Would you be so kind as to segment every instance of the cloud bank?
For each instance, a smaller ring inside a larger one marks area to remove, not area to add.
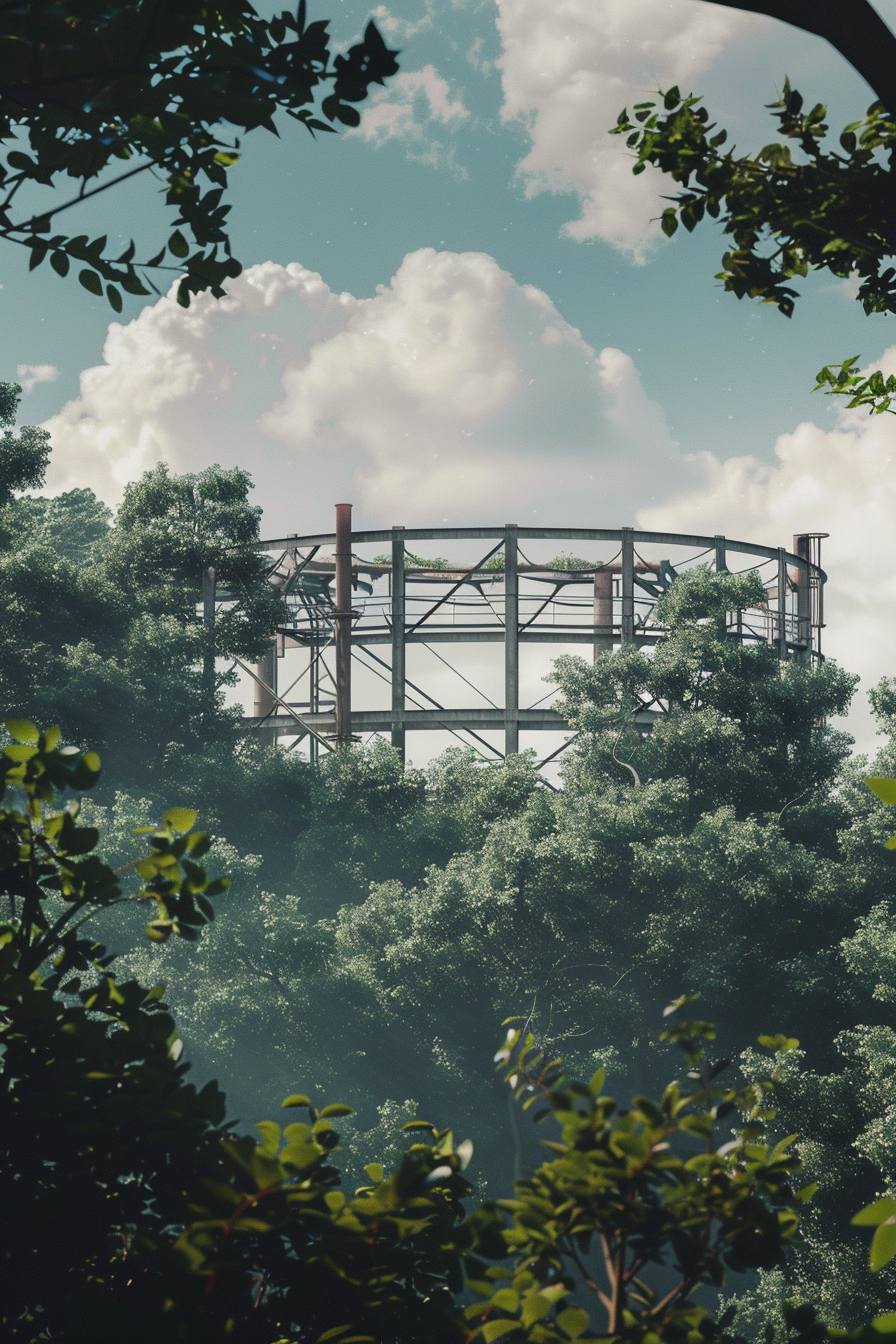
[[[529,197],[543,191],[575,193],[581,200],[581,215],[567,224],[564,232],[576,240],[601,238],[640,260],[647,246],[660,235],[655,220],[661,210],[662,176],[651,167],[636,178],[631,174],[632,158],[622,139],[608,134],[623,106],[649,99],[658,88],[678,83],[690,87],[736,37],[765,20],[698,0],[561,0],[546,6],[538,0],[498,0],[497,24],[503,50],[500,62],[504,97],[502,119],[524,123],[531,139],[531,148],[517,168]]]
[[[708,453],[699,458],[705,484],[662,505],[639,510],[638,523],[644,527],[717,534],[773,545],[788,544],[793,533],[815,531],[831,533],[823,545],[822,563],[827,572],[825,653],[862,677],[862,687],[849,725],[864,750],[873,744],[873,730],[863,693],[883,675],[896,675],[896,553],[893,542],[896,507],[896,416],[870,416],[860,411],[835,410],[832,429],[805,422],[776,440],[776,464],[763,464],[750,455],[721,461]],[[873,365],[896,373],[896,345]]]
[[[422,250],[408,254],[393,279],[368,300],[332,292],[320,277],[297,264],[268,263],[246,270],[220,302],[202,294],[187,312],[165,297],[128,324],[110,324],[102,364],[82,373],[80,395],[46,424],[55,445],[49,483],[55,491],[87,484],[113,504],[125,484],[162,459],[181,472],[217,462],[251,470],[268,531],[315,531],[328,524],[335,499],[354,500],[359,525],[523,520],[588,525],[631,517],[636,506],[698,484],[692,465],[671,441],[662,410],[646,396],[631,358],[619,350],[593,351],[541,290],[517,284],[489,255]]]

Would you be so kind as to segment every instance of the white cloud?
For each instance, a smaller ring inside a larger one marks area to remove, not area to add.
[[[334,500],[354,499],[359,524],[532,521],[589,525],[625,522],[639,503],[697,483],[692,467],[671,441],[661,409],[647,398],[630,357],[614,349],[595,353],[540,290],[518,284],[485,253],[439,253],[426,248],[407,256],[391,282],[367,300],[332,293],[321,279],[298,264],[254,266],[237,279],[221,302],[201,295],[187,311],[165,297],[128,324],[111,324],[101,365],[81,374],[81,394],[48,423],[54,446],[49,483],[56,491],[87,484],[114,503],[126,482],[162,459],[176,470],[195,470],[215,461],[247,467],[255,477],[268,531],[312,531],[328,524]],[[645,482],[663,481],[662,493],[645,493]]]
[[[660,195],[669,188],[654,169],[633,178],[631,153],[620,138],[608,134],[623,106],[649,99],[658,86],[666,88],[677,82],[690,88],[734,37],[766,20],[698,0],[561,0],[545,6],[540,0],[497,0],[504,102],[502,112],[505,121],[520,119],[530,132],[531,148],[517,169],[529,196],[545,191],[577,193],[581,202],[581,216],[566,225],[568,235],[579,240],[601,238],[640,259],[650,241],[658,235],[657,225],[650,222],[662,210]]]
[[[17,368],[17,379],[26,394],[30,393],[37,384],[55,382],[59,375],[59,369],[52,365],[45,364],[39,365],[20,364]]]
[[[378,148],[395,139],[404,141],[405,151],[409,158],[434,166],[447,164],[464,177],[464,170],[456,163],[453,146],[446,139],[444,129],[454,130],[470,117],[461,97],[452,98],[449,84],[430,63],[420,70],[401,72],[390,81],[388,87],[374,92],[363,110],[360,126],[347,134],[363,137]]]
[[[896,675],[896,553],[893,542],[896,507],[896,418],[886,415],[870,417],[862,411],[837,410],[835,427],[827,430],[807,421],[777,439],[775,464],[761,463],[750,455],[722,461],[707,453],[700,458],[706,478],[703,487],[638,513],[639,524],[646,528],[726,534],[735,538],[773,545],[789,544],[794,533],[816,531],[831,533],[823,545],[823,565],[829,575],[825,596],[826,630],[823,637],[824,652],[861,677],[864,691],[884,675]],[[864,749],[873,743],[871,721],[861,693],[849,725]],[[896,345],[875,366],[896,373]]]

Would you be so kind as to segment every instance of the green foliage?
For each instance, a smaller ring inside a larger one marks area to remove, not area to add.
[[[231,135],[261,127],[277,134],[273,116],[281,111],[314,133],[360,122],[355,105],[399,68],[372,22],[360,43],[331,60],[326,22],[307,23],[303,0],[296,11],[263,18],[246,0],[225,0],[214,8],[168,0],[150,7],[128,0],[123,3],[78,2],[51,6],[4,5],[0,19],[0,142],[6,146],[0,165],[0,236],[29,249],[31,270],[48,258],[57,275],[66,276],[74,264],[81,286],[122,311],[122,292],[142,296],[157,288],[150,274],[181,275],[177,300],[188,307],[191,295],[207,290],[220,297],[226,280],[240,274],[241,266],[231,253],[225,198],[229,169],[240,159],[240,141]],[[176,211],[166,243],[155,257],[138,260],[133,240],[118,257],[110,254],[106,239],[52,232],[58,213],[147,171],[164,181],[167,204]],[[31,202],[36,188],[55,189],[67,179],[74,185],[72,197],[15,213],[19,191]],[[333,86],[315,109],[321,84]]]
[[[826,109],[820,103],[805,111],[802,96],[785,81],[781,98],[771,105],[784,140],[770,143],[752,157],[722,149],[728,137],[726,130],[716,130],[698,96],[682,97],[677,87],[660,94],[661,104],[646,102],[635,106],[633,119],[623,110],[612,133],[624,134],[637,155],[635,174],[654,164],[682,188],[662,214],[662,229],[670,238],[682,223],[689,232],[707,215],[719,221],[734,247],[725,253],[719,278],[728,292],[774,304],[789,317],[799,292],[787,282],[821,268],[839,278],[859,277],[857,296],[867,313],[896,311],[896,270],[887,263],[896,250],[896,218],[892,206],[892,154],[896,146],[896,121],[880,102],[873,103],[865,117],[845,127],[837,151],[827,145]]]
[[[0,539],[3,549],[13,550],[37,545],[45,547],[76,566],[85,565],[96,558],[98,544],[107,536],[113,512],[89,489],[77,488],[52,498],[23,496],[12,499],[0,511]]]
[[[450,1294],[461,1289],[462,1205],[471,1188],[462,1176],[470,1145],[455,1149],[451,1133],[423,1126],[391,1175],[371,1164],[368,1186],[347,1200],[330,1160],[340,1141],[332,1120],[351,1114],[342,1103],[315,1108],[307,1096],[291,1095],[283,1106],[306,1108],[309,1123],[259,1123],[260,1140],[235,1136],[224,1122],[224,1099],[214,1083],[196,1092],[179,1060],[182,1044],[161,999],[163,988],[119,981],[105,947],[83,932],[85,917],[132,901],[153,903],[161,916],[149,923],[149,936],[191,938],[213,915],[210,900],[226,888],[197,862],[209,848],[192,809],[170,808],[156,827],[140,828],[146,848],[128,867],[141,881],[126,897],[121,877],[96,855],[99,831],[80,822],[78,800],[63,797],[94,785],[100,769],[97,756],[60,745],[60,734],[17,719],[5,725],[14,741],[3,750],[0,820],[0,894],[8,903],[9,917],[0,927],[0,1255],[3,1339],[60,1340],[78,1337],[86,1320],[97,1344],[126,1336],[144,1344],[163,1338],[198,1341],[347,1338],[454,1340],[460,1334]]]
[[[794,1137],[769,1142],[771,1078],[736,1087],[721,1081],[727,1061],[710,1061],[704,1046],[715,1034],[708,1022],[678,1021],[662,1035],[685,1048],[687,1079],[669,1084],[658,1103],[639,1095],[623,1110],[604,1092],[604,1071],[600,1069],[586,1086],[568,1081],[558,1060],[548,1062],[526,1029],[511,1028],[496,1059],[515,1096],[526,1108],[538,1104],[537,1118],[551,1115],[561,1130],[561,1140],[543,1142],[553,1156],[516,1185],[516,1198],[496,1203],[506,1221],[500,1233],[513,1266],[494,1269],[482,1262],[471,1285],[481,1300],[466,1309],[474,1339],[489,1341],[505,1336],[547,1344],[564,1344],[568,1339],[705,1340],[719,1333],[710,1313],[694,1299],[698,1290],[724,1287],[728,1274],[780,1265],[800,1223],[796,1207],[812,1196],[812,1188],[794,1191],[792,1179],[802,1166],[791,1150]],[[798,1043],[781,1040],[764,1047],[772,1057]],[[686,1004],[681,998],[667,1012]]]
[[[823,390],[829,395],[850,397],[846,409],[868,407],[869,414],[894,413],[890,407],[896,396],[896,378],[892,375],[886,376],[878,369],[866,375],[854,371],[860,356],[856,355],[832,366],[826,366],[816,375],[816,386],[813,391]]]
[[[896,805],[896,779],[884,777],[869,777],[865,778],[865,783],[877,797],[887,804]],[[885,843],[887,849],[896,849],[896,835],[891,835]]]
[[[0,510],[11,499],[15,491],[41,487],[50,455],[49,433],[34,426],[23,426],[16,437],[13,431],[22,390],[19,384],[12,383],[0,383],[0,488]]]
[[[443,557],[428,558],[418,556],[406,551],[405,556],[405,567],[411,569],[424,569],[443,570],[449,568],[449,561]],[[374,556],[373,563],[392,567],[392,558],[391,553]]]
[[[568,572],[590,570],[595,568],[594,562],[566,553],[561,553],[545,563],[545,569]]]

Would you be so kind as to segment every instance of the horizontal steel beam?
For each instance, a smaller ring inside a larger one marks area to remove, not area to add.
[[[504,628],[466,630],[462,626],[429,630],[425,628],[406,635],[406,643],[447,643],[504,642]],[[575,629],[523,629],[519,635],[520,643],[594,644],[595,632],[594,627],[583,627]],[[352,636],[352,645],[390,644],[392,638],[390,628],[363,632],[356,629]],[[316,643],[325,645],[332,641],[328,638],[317,640],[296,638],[295,633],[284,628],[282,632],[287,635],[287,647],[309,647]],[[643,635],[636,633],[635,643],[647,646],[658,641],[660,634]]]
[[[475,708],[467,709],[407,709],[400,711],[389,709],[360,711],[352,710],[352,729],[357,733],[381,731],[388,732],[397,721],[404,730],[433,730],[439,727],[504,730],[504,709]],[[558,712],[548,708],[518,710],[520,731],[570,731],[570,725]],[[272,715],[262,721],[246,718],[243,723],[290,735],[301,735],[296,721],[285,715]],[[331,713],[304,714],[301,718],[310,727],[325,737],[335,732],[335,715]],[[644,710],[633,717],[637,724],[649,728],[658,715],[658,711]]]
[[[621,544],[621,529],[541,528],[520,526],[517,534],[520,539],[546,539],[612,542]],[[477,539],[501,539],[506,531],[504,526],[493,527],[404,529],[405,542],[430,540]],[[665,532],[632,531],[634,545],[652,544],[695,548],[715,553],[717,537]],[[293,534],[259,542],[257,547],[262,550],[302,548],[335,543],[335,533],[306,535]],[[779,549],[726,538],[725,550],[777,560]],[[352,545],[359,545],[392,541],[391,528],[352,532]],[[785,551],[787,563],[793,567],[812,570],[826,581],[826,574],[803,557]]]

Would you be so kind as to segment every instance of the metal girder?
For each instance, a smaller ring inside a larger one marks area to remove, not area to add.
[[[350,505],[338,506],[338,534],[295,535],[260,543],[260,548],[285,552],[271,571],[271,581],[281,587],[290,615],[277,631],[277,653],[296,648],[314,663],[307,714],[284,713],[270,657],[257,665],[258,719],[271,733],[293,735],[307,731],[317,744],[353,741],[362,733],[386,731],[403,755],[406,732],[443,728],[452,733],[502,732],[505,757],[519,751],[519,732],[570,730],[555,709],[519,708],[520,660],[522,645],[591,645],[595,660],[619,646],[645,647],[656,644],[667,632],[653,618],[653,605],[683,568],[701,562],[724,574],[733,556],[749,556],[743,570],[763,569],[766,599],[729,617],[729,634],[742,641],[771,643],[781,657],[819,658],[825,574],[820,565],[820,534],[799,534],[791,551],[714,536],[618,529],[528,527],[515,525],[462,528],[395,528],[350,532]],[[408,645],[474,644],[503,644],[504,705],[495,705],[452,660],[445,666],[490,705],[446,709],[407,672]],[[526,539],[608,543],[615,551],[610,559],[588,561],[582,570],[534,564],[519,547]],[[444,563],[435,569],[409,555],[409,543],[465,540],[489,542],[488,554],[475,564]],[[387,706],[360,710],[351,703],[351,660],[363,651],[381,667],[376,675],[391,686]],[[319,673],[335,682],[336,716],[319,705]],[[391,555],[368,560],[354,549],[373,543],[390,543]],[[683,559],[653,558],[661,545],[695,552]],[[335,642],[338,647],[335,675],[323,651]],[[372,653],[375,645],[391,645],[391,663]],[[486,570],[488,559],[503,550],[502,565]],[[336,541],[335,558],[319,552]]]

